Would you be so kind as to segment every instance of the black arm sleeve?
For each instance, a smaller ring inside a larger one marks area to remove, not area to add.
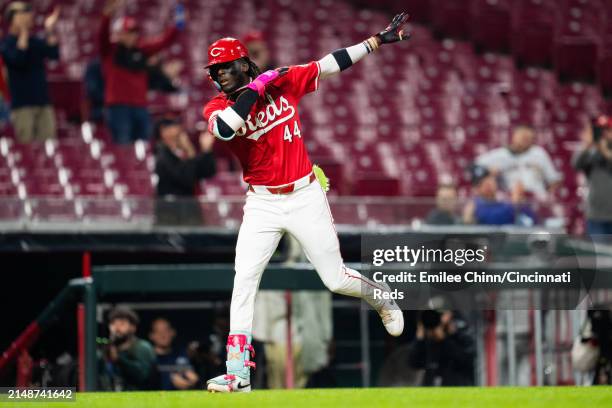
[[[233,109],[242,119],[246,120],[251,109],[257,100],[258,94],[255,90],[247,89],[237,98],[236,103],[229,109]],[[219,133],[221,137],[228,138],[232,136],[235,132],[232,128],[219,117],[217,115],[217,128]]]
[[[343,48],[332,52],[332,54],[338,65],[341,71],[342,71],[350,67],[353,63],[348,52],[345,48]]]

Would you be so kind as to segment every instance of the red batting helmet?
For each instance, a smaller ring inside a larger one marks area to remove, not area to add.
[[[248,52],[246,48],[239,40],[229,37],[218,39],[208,47],[208,63],[205,68],[208,68],[213,65],[233,61],[244,57],[248,57]]]

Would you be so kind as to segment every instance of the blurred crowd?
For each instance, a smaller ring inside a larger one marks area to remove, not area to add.
[[[561,177],[547,151],[537,144],[535,130],[528,126],[518,126],[513,130],[509,144],[489,151],[477,157],[468,170],[473,187],[472,196],[463,208],[461,217],[457,217],[458,197],[456,188],[452,183],[438,185],[436,199],[436,206],[428,215],[424,222],[434,225],[445,225],[458,224],[535,226],[542,223],[531,204],[538,201],[549,202],[561,183]],[[582,143],[575,151],[572,164],[577,172],[583,173],[587,180],[588,190],[586,210],[586,231],[594,240],[607,241],[612,231],[612,210],[610,196],[610,188],[612,180],[612,118],[603,115],[585,125],[581,135]]]
[[[84,85],[88,101],[88,120],[108,128],[115,144],[128,144],[138,140],[149,140],[156,145],[156,171],[158,178],[156,212],[158,225],[202,225],[203,219],[196,198],[200,180],[214,176],[216,167],[212,152],[214,139],[202,124],[201,129],[184,129],[179,116],[163,115],[153,121],[147,106],[147,95],[150,90],[171,93],[179,89],[178,75],[182,68],[182,61],[161,59],[160,52],[169,47],[182,35],[188,22],[184,7],[179,2],[174,9],[173,23],[157,36],[149,37],[142,34],[143,22],[123,13],[123,0],[107,0],[101,13],[97,36],[98,56],[88,64],[84,77]],[[467,197],[459,197],[456,185],[442,181],[439,185],[436,199],[437,205],[426,218],[425,223],[440,225],[461,224],[534,226],[543,224],[546,220],[532,204],[554,202],[556,189],[562,182],[562,177],[546,150],[539,145],[536,130],[524,124],[513,129],[508,146],[498,147],[478,156],[467,170],[474,189]],[[35,15],[28,2],[14,1],[5,8],[4,16],[7,32],[0,46],[3,69],[0,78],[0,120],[9,116],[18,141],[24,143],[57,137],[55,117],[49,94],[45,65],[46,60],[57,60],[60,55],[56,27],[62,11],[58,6],[44,20],[44,33],[33,33]],[[583,144],[576,152],[573,162],[576,171],[585,174],[589,188],[586,211],[588,233],[600,237],[612,232],[612,209],[607,196],[612,174],[612,119],[603,116],[586,125],[582,135]],[[248,48],[251,59],[263,70],[275,67],[274,60],[261,33],[251,32],[241,39]],[[458,201],[466,201],[462,208],[458,208]],[[178,206],[182,211],[172,210]]]
[[[178,75],[182,61],[162,59],[160,52],[169,47],[182,35],[188,22],[183,6],[179,3],[174,10],[173,23],[155,37],[142,35],[142,23],[132,17],[120,15],[122,0],[108,0],[101,13],[97,35],[98,57],[89,62],[83,79],[88,103],[88,120],[109,129],[114,144],[129,144],[139,140],[151,141],[155,146],[155,171],[157,178],[155,211],[157,225],[200,225],[204,222],[197,198],[200,181],[215,176],[214,138],[204,127],[186,130],[179,116],[170,114],[152,118],[147,105],[147,95],[150,90],[171,93],[179,91]],[[117,307],[109,313],[106,321],[108,336],[99,339],[99,388],[105,390],[200,389],[204,380],[225,372],[225,339],[229,329],[227,308],[216,310],[209,334],[202,339],[186,341],[170,319],[159,315],[144,329],[136,312],[126,307]],[[476,157],[466,170],[472,183],[472,190],[464,204],[453,182],[440,182],[435,199],[437,203],[423,222],[433,225],[512,225],[529,227],[543,223],[532,203],[551,201],[563,179],[547,151],[539,144],[536,130],[526,124],[512,129],[508,145],[495,148]],[[34,33],[35,15],[29,2],[15,1],[6,6],[3,17],[7,32],[0,44],[0,121],[9,121],[19,143],[31,143],[57,138],[57,128],[54,110],[50,97],[45,63],[60,58],[57,27],[62,11],[58,6],[44,20],[42,33]],[[467,319],[442,302],[433,302],[431,310],[418,313],[414,335],[396,347],[383,364],[378,385],[394,386],[403,385],[448,386],[475,384],[475,337]],[[295,343],[291,347],[295,384],[299,387],[318,387],[339,385],[335,365],[335,349],[332,327],[331,294],[326,293],[293,293],[295,309],[292,313]],[[612,233],[612,117],[600,116],[585,125],[571,165],[587,179],[586,230],[596,240],[606,240]],[[285,294],[265,290],[258,299],[260,321],[255,324],[255,361],[259,368],[253,381],[255,388],[281,388],[285,386],[287,346],[285,341],[287,313],[277,306]],[[596,308],[590,311],[572,351],[575,367],[593,374],[595,384],[612,384],[612,319],[609,311]],[[251,32],[242,39],[249,50],[250,57],[262,71],[276,66],[261,32]],[[58,385],[73,385],[76,379],[66,371],[58,370],[52,375]],[[28,354],[20,356],[19,367],[32,366]],[[32,381],[25,373],[18,382]]]

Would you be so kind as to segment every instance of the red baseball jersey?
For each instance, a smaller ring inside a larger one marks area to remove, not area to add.
[[[320,71],[318,63],[314,61],[304,65],[291,66],[286,74],[276,80],[266,88],[266,93],[270,96],[260,97],[249,113],[245,125],[237,131],[235,137],[227,143],[242,164],[244,182],[255,185],[276,186],[291,183],[309,174],[312,168],[303,140],[302,130],[297,107],[302,96],[317,89]],[[204,106],[203,114],[205,119],[209,121],[214,120],[216,115],[234,103],[221,93]]]

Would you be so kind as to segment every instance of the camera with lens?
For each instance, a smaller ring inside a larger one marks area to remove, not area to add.
[[[588,310],[588,318],[590,322],[592,335],[597,341],[600,347],[601,356],[610,359],[612,358],[612,312],[608,309],[601,307],[597,307],[599,308]]]
[[[435,310],[423,310],[420,315],[420,320],[424,328],[428,330],[434,329],[441,324],[441,319],[442,315],[439,311]]]

